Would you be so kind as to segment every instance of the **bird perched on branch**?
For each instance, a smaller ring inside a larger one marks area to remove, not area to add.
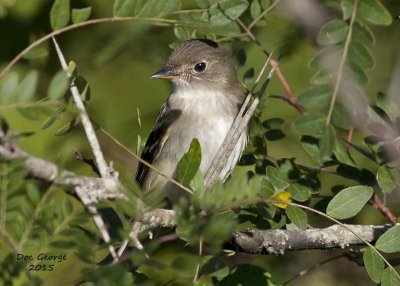
[[[245,97],[238,80],[236,71],[226,48],[212,40],[189,40],[180,44],[172,53],[163,69],[152,75],[151,79],[167,79],[171,81],[172,92],[162,107],[142,153],[142,158],[170,177],[176,178],[176,165],[187,151],[193,138],[197,138],[200,143],[202,154],[200,169],[204,177],[205,176],[237,114]],[[138,183],[145,189],[155,186],[162,187],[171,203],[186,193],[141,162],[138,167],[136,178]],[[238,161],[247,142],[247,135],[244,131],[228,160],[227,164],[218,177],[220,181],[225,181]]]

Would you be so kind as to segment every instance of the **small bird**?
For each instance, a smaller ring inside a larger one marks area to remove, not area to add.
[[[176,178],[176,167],[181,158],[188,150],[192,139],[197,138],[201,146],[202,156],[200,169],[204,177],[207,173],[211,164],[228,132],[244,100],[245,95],[241,88],[236,72],[227,49],[214,41],[202,39],[184,41],[173,51],[166,64],[165,68],[152,75],[151,79],[170,79],[172,92],[162,107],[142,153],[141,157],[164,173],[171,177]],[[187,193],[140,162],[137,173],[136,180],[145,190],[155,186],[162,188],[171,204]],[[245,131],[240,138],[218,179],[224,182],[232,171],[240,157],[249,137]]]

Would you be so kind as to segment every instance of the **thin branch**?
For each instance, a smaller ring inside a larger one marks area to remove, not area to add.
[[[290,88],[285,78],[279,68],[276,69],[276,74],[278,77],[285,91],[285,101],[286,101],[295,108],[301,113],[305,113],[305,108],[297,102],[296,98]],[[243,29],[246,33],[257,45],[268,57],[270,55],[269,54],[259,41],[256,38],[249,28],[238,18],[236,21]],[[276,61],[272,59],[271,58],[270,64],[271,66],[275,65]]]
[[[88,141],[95,159],[99,172],[102,178],[112,178],[112,173],[106,163],[97,138],[92,124],[87,113],[80,94],[78,89],[74,82],[72,82],[70,88],[71,93],[73,97],[74,102],[79,113],[80,118]],[[68,66],[59,46],[55,38],[53,36],[53,40],[62,68],[70,78],[71,75],[68,69]]]
[[[346,39],[342,56],[339,66],[338,73],[336,81],[334,88],[333,95],[331,100],[327,117],[326,121],[326,125],[329,125],[333,111],[333,110],[337,95],[338,95],[340,86],[342,79],[344,68],[345,62],[347,57],[349,46],[351,41],[353,25],[357,14],[358,0],[355,0],[353,6],[353,10],[350,21],[349,26],[348,33]]]
[[[111,167],[108,167],[106,163],[93,127],[85,108],[78,89],[74,82],[71,82],[70,90],[76,107],[78,110],[80,118],[93,154],[94,155],[97,167],[102,178],[113,179],[117,179],[118,173],[111,170]],[[105,225],[103,218],[99,214],[97,208],[92,203],[91,194],[86,190],[87,186],[80,186],[75,188],[76,193],[82,202],[93,216],[93,220],[108,248],[110,253],[113,258],[114,262],[118,261],[118,256],[114,247],[111,243],[111,238]],[[53,36],[53,41],[62,67],[69,77],[71,77],[66,61],[57,42]]]
[[[159,22],[167,24],[174,24],[178,22],[176,20],[156,18],[136,17],[111,17],[107,18],[103,18],[90,20],[83,22],[67,26],[61,29],[52,32],[39,39],[20,52],[2,71],[0,74],[0,82],[7,73],[22,57],[35,47],[41,44],[51,38],[55,36],[74,29],[95,24],[110,22],[118,22],[134,20],[148,21],[155,22]]]

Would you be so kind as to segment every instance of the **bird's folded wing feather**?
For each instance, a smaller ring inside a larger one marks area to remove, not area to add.
[[[141,156],[142,159],[151,164],[158,156],[162,151],[164,143],[168,140],[168,133],[167,131],[173,122],[177,120],[182,111],[171,109],[167,100],[162,106],[158,116],[155,124],[147,140]],[[140,186],[144,185],[149,170],[148,166],[140,162],[137,170],[136,179]]]

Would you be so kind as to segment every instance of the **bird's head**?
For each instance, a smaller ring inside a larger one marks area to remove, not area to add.
[[[206,88],[210,89],[227,88],[237,88],[239,84],[236,71],[231,60],[229,53],[225,47],[213,41],[200,39],[201,40],[189,40],[182,43],[175,48],[168,60],[165,68],[152,75],[151,79],[170,79],[175,88]]]

